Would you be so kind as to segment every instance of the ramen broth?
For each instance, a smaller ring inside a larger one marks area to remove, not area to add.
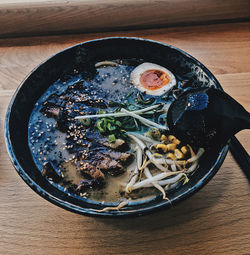
[[[67,139],[67,134],[57,129],[56,120],[45,116],[41,111],[44,102],[53,94],[59,95],[75,84],[80,83],[84,92],[88,94],[89,100],[101,98],[107,104],[106,112],[113,112],[114,108],[108,106],[107,102],[112,101],[120,103],[130,104],[132,110],[137,101],[136,97],[138,90],[131,84],[130,75],[134,68],[144,61],[127,60],[119,61],[115,60],[118,66],[101,66],[96,68],[96,72],[93,78],[87,78],[76,70],[74,75],[68,76],[58,80],[50,86],[37,102],[30,117],[28,134],[29,138],[29,146],[35,163],[40,171],[42,171],[44,164],[49,161],[52,161],[58,172],[63,178],[58,184],[50,180],[51,183],[61,189],[71,192],[70,185],[74,184],[76,185],[80,182],[82,178],[76,166],[70,162],[74,159],[75,155],[71,150],[71,145]],[[124,197],[124,192],[121,192],[121,186],[128,181],[130,171],[136,166],[134,161],[126,166],[126,171],[122,174],[115,176],[105,175],[105,184],[102,188],[94,189],[89,189],[79,195],[81,196],[96,201],[114,202]],[[96,114],[100,109],[80,103],[74,106],[76,111],[72,111],[72,117],[85,113],[90,114]],[[152,188],[146,188],[139,191],[134,192],[138,195],[133,199],[144,199],[151,198],[161,192]],[[168,104],[173,98],[165,99],[162,97],[156,97],[148,95],[144,95],[145,100],[155,97],[155,104],[160,103]],[[149,128],[142,124],[139,133],[144,134]],[[157,121],[164,125],[163,116],[157,116]],[[177,83],[177,88],[180,84],[180,80],[176,75]],[[134,143],[128,152],[133,153]],[[88,145],[83,144],[83,149]],[[71,92],[74,93],[73,89]]]

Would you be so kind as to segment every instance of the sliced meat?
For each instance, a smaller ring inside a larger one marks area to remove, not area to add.
[[[121,174],[124,173],[124,169],[122,165],[117,161],[101,153],[97,153],[95,157],[93,165],[94,164],[95,164],[97,168],[101,169],[104,173],[108,173],[111,175],[116,176]]]
[[[68,131],[71,124],[72,124],[72,120],[70,121],[71,118],[68,116],[63,112],[61,112],[60,115],[57,120],[56,124],[56,128],[60,131],[64,133]]]
[[[55,166],[53,162],[49,161],[50,162],[46,162],[43,166],[42,171],[42,175],[53,180],[54,182],[58,182],[61,181],[62,177],[61,175],[61,171]]]
[[[99,143],[102,145],[103,145],[111,149],[117,150],[120,151],[127,151],[129,149],[128,145],[124,140],[120,139],[116,139],[116,141],[112,143],[110,142],[108,138],[101,138],[103,139],[99,139],[98,142]]]
[[[99,143],[99,144],[104,146],[107,148],[118,151],[124,151],[122,152],[129,150],[129,148],[128,143],[121,139],[116,139],[116,141],[112,143],[111,143],[107,137],[103,137],[100,133],[92,130],[88,130],[85,134],[86,139],[91,142]]]
[[[51,118],[58,118],[60,113],[60,108],[56,106],[45,106],[47,107],[43,107],[41,110],[41,111],[46,117]]]
[[[89,189],[92,188],[92,189],[95,188],[101,188],[104,184],[103,180],[101,179],[93,179],[89,180],[83,179],[83,181],[82,179],[76,188],[75,191],[78,192],[84,192]]]
[[[123,166],[118,162],[109,158],[104,159],[104,160],[99,162],[96,166],[103,171],[108,173],[112,175],[118,175],[124,172]]]
[[[95,166],[87,162],[86,162],[81,165],[80,165],[79,169],[82,175],[92,179],[104,179],[104,175],[101,170],[97,169]]]
[[[121,164],[125,165],[129,164],[132,160],[133,159],[133,155],[131,153],[127,153],[121,152],[110,151],[109,153],[109,157],[110,157],[115,160],[118,160]]]
[[[52,94],[43,104],[44,106],[53,107],[64,107],[67,101],[65,97],[66,96],[61,95],[63,96],[55,95],[57,94]]]
[[[107,106],[104,100],[102,99],[98,99],[96,100],[88,97],[84,98],[82,96],[79,100],[79,101],[87,106],[99,108],[104,109],[108,108],[107,107]]]

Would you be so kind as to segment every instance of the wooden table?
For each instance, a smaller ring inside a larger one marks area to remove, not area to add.
[[[217,175],[200,191],[188,200],[181,203],[174,208],[138,218],[118,219],[100,219],[77,215],[55,206],[40,197],[27,186],[18,175],[11,164],[5,148],[3,133],[3,126],[6,109],[12,95],[18,85],[31,70],[41,62],[56,52],[77,43],[94,38],[123,35],[148,38],[171,44],[188,52],[202,62],[213,72],[227,92],[241,103],[250,111],[250,23],[244,23],[184,27],[122,32],[26,38],[0,40],[0,119],[1,123],[0,156],[0,254],[132,254],[250,254],[250,188],[246,179],[232,157],[230,152]],[[250,131],[244,131],[237,135],[247,150],[250,151]]]

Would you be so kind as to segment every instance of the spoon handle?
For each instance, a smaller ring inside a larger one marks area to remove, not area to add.
[[[235,136],[233,136],[230,140],[229,147],[232,154],[234,158],[243,171],[249,182],[250,184],[250,157],[247,152]]]
[[[250,129],[250,113],[248,113],[244,108],[241,113],[242,114],[239,114],[240,119],[243,125],[242,124],[242,129]]]

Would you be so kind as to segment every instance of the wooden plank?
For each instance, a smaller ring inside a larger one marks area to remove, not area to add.
[[[200,254],[204,255],[217,254],[250,254],[250,216],[249,212],[250,204],[250,191],[248,182],[230,154],[226,158],[220,170],[216,175],[205,187],[192,197],[173,208],[138,218],[118,219],[97,219],[73,214],[53,205],[40,197],[27,186],[17,174],[10,162],[5,148],[3,136],[3,125],[5,113],[10,99],[18,85],[27,74],[42,61],[58,51],[84,40],[107,36],[124,35],[144,37],[172,44],[188,52],[204,63],[216,76],[227,92],[238,100],[250,111],[250,104],[249,84],[250,76],[249,61],[250,53],[250,25],[246,23],[203,26],[180,28],[173,28],[97,34],[43,37],[16,39],[0,40],[0,146],[0,195],[1,199],[0,208],[0,254],[38,254],[82,254],[86,255],[99,254]],[[247,150],[250,151],[250,136],[249,131],[243,131],[237,135]]]
[[[247,0],[240,0],[236,1],[232,0],[223,1],[217,0],[209,0],[205,1],[195,0],[181,0],[177,1],[165,0],[128,0],[124,1],[120,0],[74,0],[66,1],[54,0],[50,1],[46,0],[36,0],[30,1],[26,0],[20,1],[16,0],[10,1],[5,0],[0,2],[0,23],[2,24],[0,32],[0,37],[18,36],[40,34],[70,33],[75,32],[106,31],[133,28],[152,27],[180,25],[227,21],[240,19],[242,20],[250,18],[250,2]]]

